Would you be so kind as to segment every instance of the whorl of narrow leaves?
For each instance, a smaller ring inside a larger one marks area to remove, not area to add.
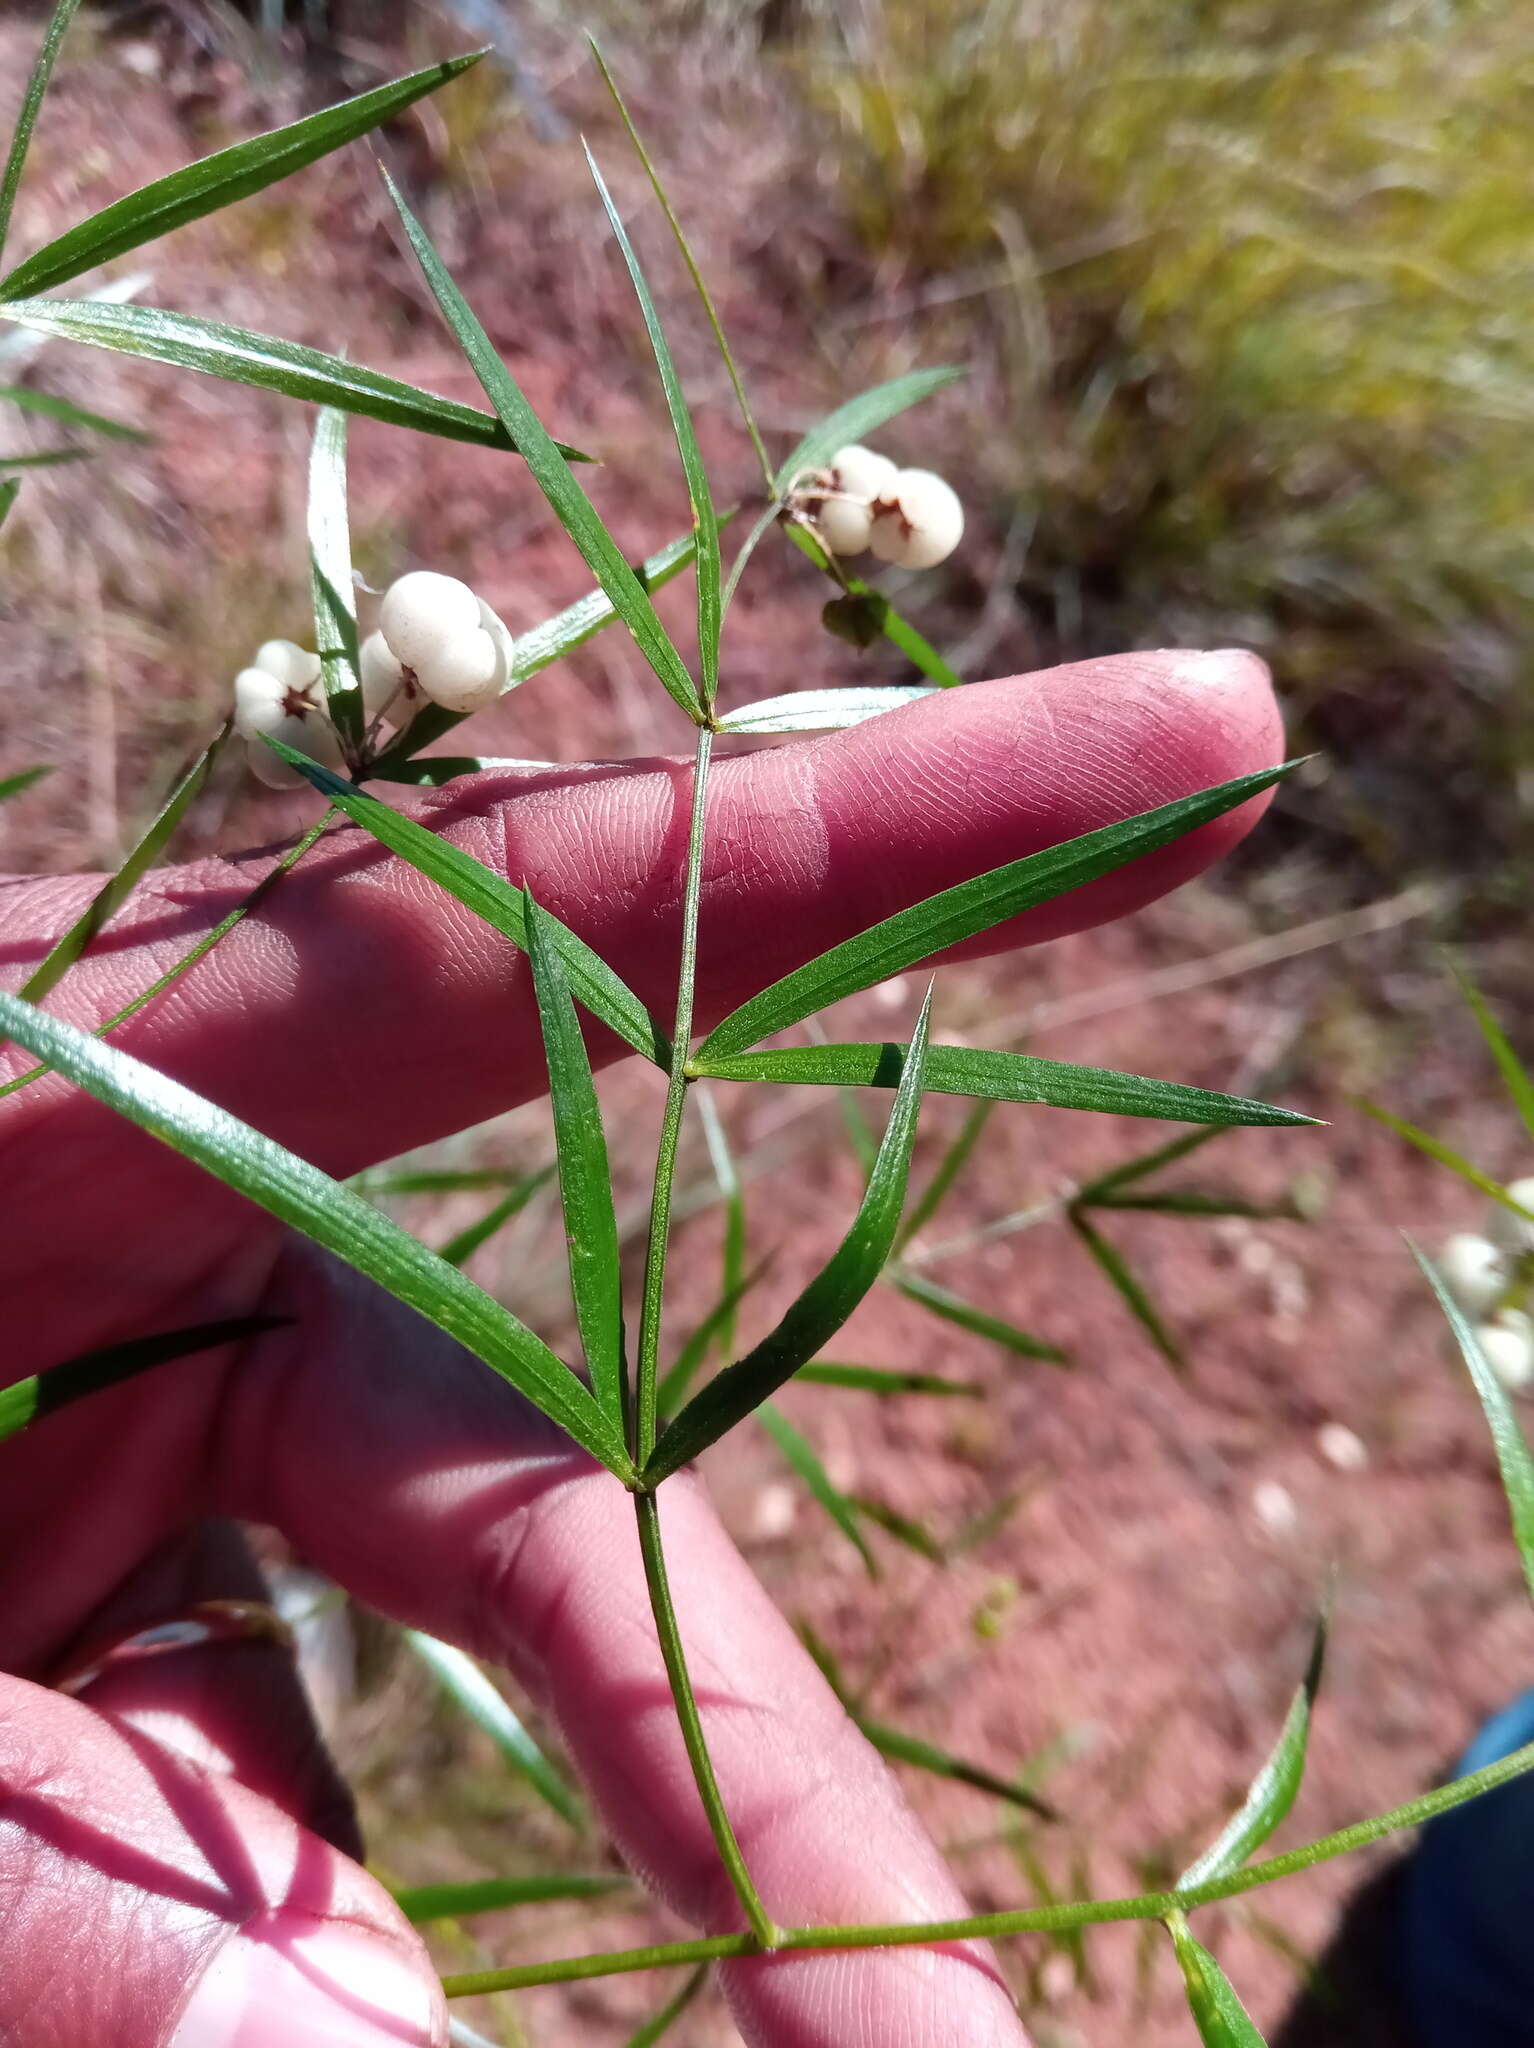
[[[874,1284],[890,1255],[904,1201],[922,1087],[931,999],[930,990],[918,1020],[890,1116],[857,1216],[835,1255],[790,1307],[774,1330],[749,1353],[726,1368],[689,1403],[662,1437],[641,1475],[645,1486],[654,1487],[761,1405],[828,1341]]]

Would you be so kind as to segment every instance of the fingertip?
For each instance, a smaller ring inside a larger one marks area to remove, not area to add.
[[[168,2048],[443,2048],[448,2038],[445,2002],[424,1954],[376,1929],[316,1919],[279,1906],[240,1927],[217,1951],[192,1992]]]

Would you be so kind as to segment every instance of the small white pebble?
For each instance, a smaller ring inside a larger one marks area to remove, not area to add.
[[[1504,1252],[1486,1237],[1471,1233],[1457,1233],[1446,1240],[1440,1252],[1438,1264],[1445,1286],[1459,1307],[1470,1316],[1482,1315],[1492,1307],[1507,1287],[1509,1277]],[[1517,1222],[1509,1216],[1508,1223]]]
[[[1325,1425],[1318,1432],[1317,1445],[1323,1459],[1340,1471],[1354,1472],[1364,1470],[1369,1462],[1369,1453],[1362,1439],[1345,1425],[1333,1422]]]
[[[956,494],[943,478],[926,470],[902,470],[880,502],[874,519],[870,545],[878,559],[909,569],[924,569],[937,565],[953,553],[964,531],[964,511]]]
[[[797,1498],[793,1489],[785,1483],[775,1482],[764,1487],[756,1498],[749,1528],[749,1535],[759,1541],[779,1540],[790,1532],[797,1518]]]
[[[1476,1334],[1487,1360],[1496,1376],[1509,1391],[1516,1392],[1526,1389],[1534,1379],[1534,1324],[1527,1315],[1515,1310],[1500,1312],[1496,1320],[1478,1326]]]
[[[1289,1536],[1297,1528],[1299,1520],[1298,1508],[1290,1491],[1277,1481],[1263,1481],[1253,1490],[1252,1507],[1259,1521],[1268,1532],[1276,1537]]]

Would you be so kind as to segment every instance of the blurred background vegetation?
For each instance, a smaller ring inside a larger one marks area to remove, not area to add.
[[[1308,1794],[1318,1830],[1426,1783],[1517,1668],[1523,1607],[1482,1440],[1396,1236],[1464,1221],[1456,1188],[1350,1113],[1345,1091],[1367,1086],[1502,1174],[1526,1170],[1458,998],[1419,942],[1424,923],[1473,941],[1478,976],[1504,1004],[1529,992],[1522,922],[1534,800],[1529,414],[1534,410],[1534,0],[989,0],[200,0],[120,0],[84,11],[42,124],[18,222],[25,246],[172,165],[477,40],[499,57],[389,128],[379,146],[550,424],[601,454],[600,509],[638,556],[686,521],[649,358],[574,141],[586,129],[641,240],[723,499],[749,496],[753,474],[717,363],[582,46],[595,25],[693,235],[774,448],[853,391],[921,363],[964,362],[970,376],[890,430],[889,452],[947,472],[969,506],[970,536],[942,572],[890,589],[967,677],[1140,646],[1237,643],[1273,664],[1296,747],[1319,752],[1231,871],[1117,930],[947,978],[945,1016],[979,1039],[1281,1094],[1338,1121],[1304,1158],[1253,1133],[1221,1141],[1219,1157],[1277,1220],[1126,1218],[1125,1240],[1193,1363],[1175,1384],[1091,1269],[981,1234],[1155,1140],[1106,1120],[994,1119],[951,1216],[970,1242],[941,1273],[970,1297],[1062,1339],[1090,1370],[1042,1372],[881,1292],[858,1356],[982,1377],[990,1397],[945,1419],[823,1388],[798,1409],[837,1479],[945,1533],[948,1578],[889,1546],[881,1601],[787,1495],[781,1458],[763,1443],[713,1478],[726,1517],[789,1610],[828,1633],[883,1712],[1007,1773],[1054,1749],[1068,1831],[1003,1831],[990,1809],[927,1807],[979,1902],[1133,1885],[1243,1783],[1293,1685],[1323,1565],[1343,1554],[1370,1591],[1347,1620]],[[306,629],[301,524],[305,415],[261,396],[58,347],[2,371],[145,426],[151,443],[29,476],[4,536],[5,740],[59,772],[8,809],[9,861],[49,869],[116,859],[259,639]],[[143,297],[304,339],[472,397],[398,242],[366,152],[357,149],[154,249]],[[569,1846],[552,1819],[410,1666],[392,1666],[339,1738],[392,1873],[420,1880],[545,1867]],[[513,464],[358,426],[352,470],[358,560],[378,583],[409,562],[452,568],[523,631],[586,586]],[[887,645],[856,660],[817,626],[822,589],[789,550],[762,548],[729,623],[727,683],[736,702],[805,683],[909,679]],[[483,746],[566,759],[676,745],[616,646],[599,638]],[[1163,2012],[1125,1951],[1104,1976],[1064,1949],[1016,1958],[1037,2040],[1186,2040],[1180,1997]],[[780,1129],[747,1104],[733,1130],[764,1236],[791,1232],[754,1182],[792,1179],[793,1258],[843,1223],[856,1178],[825,1104]],[[565,1311],[552,1212],[533,1208],[476,1253],[475,1274],[551,1330]],[[281,834],[290,816],[225,775],[187,823],[183,854]],[[1318,1887],[1255,1939],[1292,1954],[1259,1988],[1273,2013],[1326,1940],[1336,1893]],[[428,1166],[534,1169],[548,1152],[541,1108],[440,1147]],[[700,1255],[680,1262],[678,1331],[708,1304],[719,1216],[702,1147],[692,1157]],[[643,2013],[619,1988],[530,2004],[541,2040]],[[525,1936],[534,1953],[619,1939],[626,1924],[576,1907]],[[1317,1427],[1346,1415],[1375,1465],[1352,1479],[1317,1467]],[[1410,931],[1326,923],[1427,879]],[[1325,1232],[1281,1219],[1305,1170],[1334,1198]],[[0,5],[17,90],[44,8]],[[435,1198],[408,1219],[437,1240],[479,1213]],[[1264,1486],[1288,1500],[1299,1534],[1253,1526]],[[650,1115],[633,1075],[612,1074],[603,1101]],[[955,1134],[959,1107],[936,1104],[924,1144]],[[1285,961],[1291,926],[1332,950]]]

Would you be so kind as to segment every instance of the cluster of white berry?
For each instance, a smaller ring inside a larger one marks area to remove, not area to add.
[[[925,469],[898,469],[892,460],[854,443],[838,451],[827,468],[804,479],[796,493],[829,553],[839,557],[854,556],[870,548],[878,559],[910,570],[937,566],[954,551],[964,531],[964,511],[956,494],[942,477]]]
[[[383,595],[378,629],[363,640],[359,652],[364,723],[370,729],[400,700],[423,696],[454,713],[465,714],[484,708],[508,686],[514,646],[506,626],[464,582],[432,571],[414,571],[396,580]],[[265,642],[235,680],[234,726],[248,742],[252,773],[274,789],[302,787],[304,779],[261,742],[268,734],[330,768],[342,765],[342,749],[328,712],[319,656],[286,639]]]
[[[1495,1209],[1486,1234],[1457,1233],[1443,1244],[1438,1263],[1445,1285],[1466,1316],[1477,1320],[1476,1334],[1490,1365],[1505,1385],[1516,1392],[1534,1384],[1534,1319],[1523,1304],[1534,1276],[1534,1226],[1499,1206]],[[1533,1176],[1510,1183],[1507,1191],[1522,1208],[1534,1210],[1534,1180]]]

